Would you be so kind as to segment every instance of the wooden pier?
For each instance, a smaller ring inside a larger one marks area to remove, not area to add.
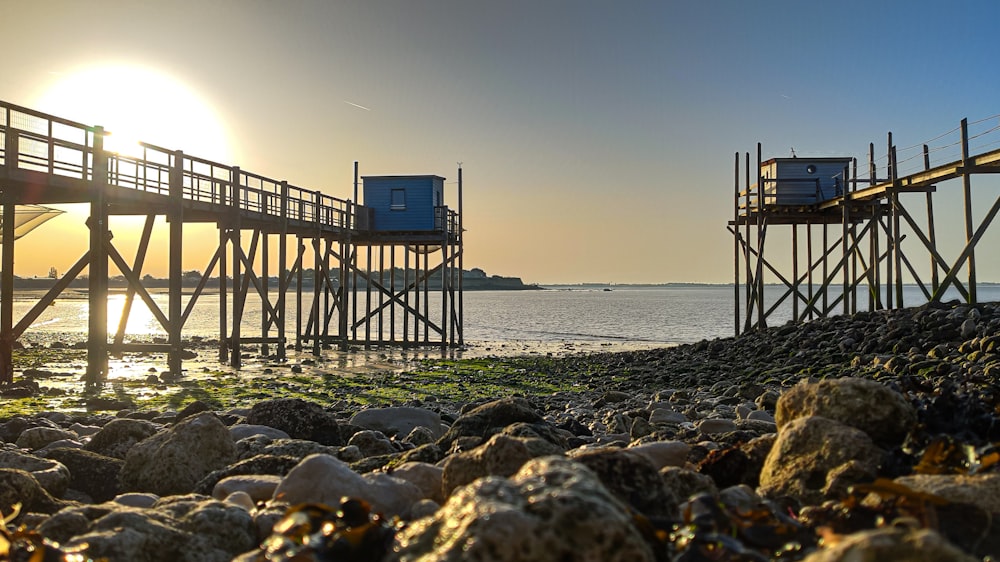
[[[751,153],[736,153],[734,170],[735,192],[733,218],[728,227],[734,238],[735,333],[765,328],[774,311],[790,302],[792,320],[796,322],[834,314],[903,307],[903,285],[916,285],[928,302],[941,300],[950,287],[967,303],[977,303],[976,250],[1000,209],[1000,195],[978,221],[974,219],[973,176],[1000,173],[1000,149],[976,152],[999,143],[1000,115],[969,123],[965,118],[958,127],[933,139],[938,145],[918,144],[899,150],[889,132],[884,156],[877,159],[874,143],[869,145],[867,166],[860,173],[857,158],[843,158],[841,168],[832,174],[819,173],[821,166],[808,157],[764,160],[760,143],[757,147],[755,169],[751,167]],[[964,225],[965,244],[957,254],[947,257],[937,235],[943,219],[934,207],[935,197],[961,198],[961,216],[950,219]],[[783,247],[775,254],[767,233],[781,229],[792,246],[790,255]],[[791,196],[813,191],[816,196],[795,201]],[[767,285],[777,285],[781,290],[764,297]],[[781,165],[789,171],[784,175],[772,173]],[[918,168],[904,173],[905,161]],[[942,162],[931,164],[934,155]]]
[[[373,209],[358,203],[358,167],[355,163],[354,199],[343,199],[223,164],[141,142],[141,156],[127,156],[105,150],[105,130],[0,101],[0,205],[3,242],[0,246],[0,383],[13,380],[12,350],[17,340],[69,284],[87,268],[89,309],[87,384],[101,383],[108,375],[109,355],[138,351],[166,353],[171,375],[180,376],[186,320],[211,279],[219,278],[219,360],[240,368],[242,347],[259,344],[262,354],[284,359],[289,342],[286,310],[297,306],[294,348],[319,354],[324,346],[462,346],[462,171],[458,170],[457,211],[444,205],[443,199],[434,205],[432,226],[410,230],[387,230],[372,223]],[[13,236],[17,206],[70,203],[90,205],[86,226],[89,248],[20,320],[13,317],[15,245]],[[214,223],[219,235],[207,267],[186,302],[182,290],[183,228],[192,223]],[[168,310],[160,310],[143,283],[143,268],[157,216],[164,216],[168,227]],[[128,343],[125,329],[134,298],[141,299],[167,334],[166,343]],[[128,261],[115,245],[108,221],[118,215],[144,216],[145,222],[136,254]],[[107,311],[111,265],[128,281],[124,311],[117,332],[109,333]],[[249,301],[258,300],[263,311],[259,337],[242,335],[241,321]],[[313,268],[311,308],[304,310],[305,269]],[[434,310],[429,306],[431,291],[441,296]],[[276,247],[278,256],[269,255],[271,247]],[[268,286],[275,275],[278,287]],[[399,264],[404,278],[397,281]]]

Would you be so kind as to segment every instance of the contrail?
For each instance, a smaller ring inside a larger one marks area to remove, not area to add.
[[[360,109],[367,111],[371,111],[371,109],[355,103],[346,100],[342,100],[343,102]]]

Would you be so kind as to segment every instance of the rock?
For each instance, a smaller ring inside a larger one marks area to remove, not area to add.
[[[727,447],[710,451],[697,465],[698,472],[712,478],[716,485],[721,488],[743,484],[754,486],[758,484],[761,465],[752,462],[750,456],[739,447]]]
[[[447,457],[443,465],[442,488],[444,497],[448,497],[455,488],[468,484],[479,478],[486,476],[510,476],[517,472],[523,464],[533,457],[526,444],[525,439],[497,434],[492,437],[484,444],[470,451],[456,453]]]
[[[101,426],[82,424],[78,422],[75,422],[68,426],[68,430],[74,433],[80,438],[94,435],[101,430]]]
[[[196,400],[190,403],[177,413],[174,419],[175,423],[179,422],[192,415],[199,413],[212,411],[212,407],[200,400]]]
[[[443,489],[443,468],[428,463],[418,462],[405,462],[393,468],[390,474],[394,477],[411,483],[421,490],[423,498],[431,500],[439,505],[444,502]]]
[[[434,443],[438,437],[428,427],[418,426],[413,428],[402,440],[403,442],[418,446]]]
[[[718,489],[713,479],[706,475],[687,469],[671,466],[667,466],[659,471],[661,477],[667,490],[675,497],[683,502],[693,495],[707,493],[713,496],[718,496]]]
[[[656,466],[644,456],[628,449],[598,448],[598,449],[574,452],[570,458],[588,467],[612,494],[627,506],[650,517],[675,518],[677,514],[678,498],[672,495],[665,486]]]
[[[330,455],[316,454],[305,458],[283,478],[273,495],[273,499],[291,504],[304,503],[322,503],[333,506],[338,505],[343,496],[356,497],[368,501],[376,511],[382,512],[389,516],[396,515],[406,516],[411,505],[423,497],[420,489],[410,483],[383,473],[370,473],[363,476],[352,471],[349,465]]]
[[[700,433],[704,435],[712,435],[726,433],[734,431],[737,429],[735,422],[730,419],[710,418],[703,420],[697,424],[697,428]]]
[[[235,476],[266,475],[283,477],[302,460],[296,457],[262,454],[242,460],[210,473],[200,480],[196,485],[193,491],[200,494],[215,496],[214,491],[219,482],[226,478]]]
[[[148,491],[162,496],[187,493],[193,490],[198,481],[213,471],[224,467],[236,460],[235,447],[227,429],[213,413],[203,412],[189,417],[174,426],[135,445],[128,453],[120,477],[122,489],[128,491]]]
[[[606,391],[593,405],[598,408],[610,404],[619,404],[628,400],[632,396],[628,393],[619,391]]]
[[[256,508],[256,501],[246,492],[238,490],[222,498],[222,501],[227,504],[240,507],[244,509],[248,512],[253,512]]]
[[[656,441],[628,447],[628,450],[632,452],[643,456],[652,463],[654,467],[658,470],[668,466],[672,466],[681,467],[685,466],[690,450],[690,446],[686,443],[679,441]]]
[[[899,477],[895,479],[897,483],[912,489],[942,497],[952,502],[975,505],[989,513],[1000,514],[1000,473],[992,472],[973,475],[951,474],[932,475],[928,474],[916,474]]]
[[[348,446],[357,446],[363,456],[372,456],[392,454],[398,452],[389,439],[379,431],[367,430],[362,430],[354,434],[348,442]]]
[[[123,493],[115,497],[111,502],[127,507],[148,508],[153,506],[161,498],[155,494],[145,493]]]
[[[981,559],[967,555],[932,530],[926,529],[912,529],[904,527],[887,527],[878,529],[862,531],[845,536],[831,546],[817,551],[804,558],[802,562],[875,562],[883,560],[904,560],[908,562],[975,562]]]
[[[662,408],[651,411],[650,417],[648,421],[652,424],[678,424],[688,422],[688,417],[682,413]]]
[[[963,339],[968,339],[976,335],[977,329],[977,321],[971,318],[967,318],[960,326],[960,334]]]
[[[568,448],[566,437],[563,432],[548,422],[529,423],[523,422],[514,422],[496,433],[525,439],[525,443],[534,456],[540,456],[554,454],[560,454]]]
[[[802,382],[783,393],[777,404],[775,418],[778,430],[791,421],[801,417],[818,416],[837,421],[868,433],[877,445],[890,446],[900,443],[916,422],[916,414],[912,405],[900,394],[877,382],[861,378],[846,377],[838,379],[828,379],[815,382]]]
[[[528,461],[510,480],[498,477],[486,477],[457,490],[433,516],[415,521],[398,535],[397,559],[401,562],[487,561],[494,562],[536,562],[556,560],[599,560],[609,562],[643,562],[655,560],[652,552],[633,524],[631,514],[584,465],[562,457],[544,457]]]
[[[182,559],[215,560],[227,562],[237,555],[257,546],[256,531],[252,517],[246,509],[219,501],[207,500],[199,503],[180,518],[178,528],[187,533],[189,537],[185,545],[185,552]]]
[[[353,445],[348,445],[338,449],[334,455],[341,460],[348,463],[352,463],[360,461],[364,459],[364,455],[358,447]]]
[[[359,411],[350,419],[349,423],[358,426],[371,430],[379,431],[386,435],[401,437],[405,436],[418,427],[428,428],[436,440],[444,434],[440,415],[430,410],[414,407],[390,407],[388,408],[372,408]]]
[[[254,503],[268,500],[273,496],[275,491],[282,480],[281,476],[266,474],[251,474],[249,475],[229,476],[219,481],[214,487],[211,494],[213,498],[223,500],[232,494],[238,492],[245,493]]]
[[[238,548],[255,542],[255,535],[244,532],[247,527],[238,517],[250,521],[250,516],[246,511],[234,506],[226,506],[229,512],[216,509],[208,516],[198,517],[199,503],[193,503],[192,509],[185,513],[174,513],[164,508],[139,509],[120,506],[104,513],[83,511],[77,513],[92,520],[87,531],[64,542],[64,548],[76,551],[89,558],[96,559],[160,562],[177,561],[222,562],[230,560],[240,552]],[[225,550],[222,545],[232,547],[232,552]],[[245,535],[243,540],[234,540],[241,534]],[[193,519],[184,519],[194,511]],[[71,515],[64,511],[59,517]],[[197,527],[198,533],[192,532]]]
[[[88,494],[95,502],[103,502],[113,499],[120,491],[118,476],[124,464],[124,460],[81,449],[63,448],[56,448],[47,452],[46,457],[57,461],[65,466],[69,471],[69,487]]]
[[[133,445],[153,435],[162,427],[149,421],[123,418],[118,418],[109,422],[98,431],[85,446],[84,449],[106,456],[124,459]]]
[[[20,503],[24,512],[54,513],[68,504],[52,497],[29,472],[20,469],[0,468],[0,513],[10,514],[14,505]]]
[[[61,497],[69,487],[70,473],[67,467],[56,460],[43,458],[13,450],[0,450],[0,468],[17,469],[29,472],[42,487],[50,494],[55,497]]]
[[[851,473],[858,481],[874,479],[883,456],[882,450],[875,446],[870,437],[862,431],[830,419],[817,416],[795,418],[784,425],[766,459],[760,475],[760,494],[769,497],[791,496],[807,504],[819,503],[824,499],[846,492],[846,488],[839,488],[853,482],[843,479],[831,481],[830,474],[842,474],[834,471],[850,463]]]
[[[338,424],[334,416],[326,411],[318,404],[295,398],[286,398],[259,402],[252,407],[246,419],[246,423],[264,425],[284,431],[292,438],[308,440],[324,445],[338,446],[343,444]]]
[[[272,439],[260,435],[243,439],[236,443],[237,457],[241,460],[260,455],[265,455],[295,457],[300,460],[312,454],[327,454],[336,456],[339,452],[339,448],[322,445],[314,441],[299,439]]]
[[[457,439],[464,437],[475,437],[485,440],[512,424],[519,422],[536,423],[543,423],[542,417],[530,407],[527,401],[521,398],[505,398],[478,406],[457,419],[445,434],[438,440],[437,445],[443,450],[448,450]]]
[[[238,441],[245,438],[260,435],[265,436],[271,439],[288,439],[289,435],[282,430],[264,425],[238,424],[229,427],[230,434],[234,442]]]
[[[752,421],[761,421],[776,425],[774,416],[767,412],[762,410],[754,410],[749,412],[746,419]]]
[[[15,443],[17,447],[34,451],[42,448],[55,441],[64,440],[75,440],[79,436],[70,431],[47,427],[35,427],[26,429],[19,435]]]
[[[54,441],[41,448],[34,451],[37,456],[48,457],[48,452],[54,449],[63,448],[83,449],[84,444],[78,440],[72,439],[62,439],[60,440]]]
[[[411,519],[415,520],[434,515],[440,507],[438,503],[428,499],[422,499],[414,504],[411,509]]]
[[[633,439],[637,439],[649,435],[655,431],[654,427],[645,418],[639,417],[634,417],[629,428],[629,436]]]

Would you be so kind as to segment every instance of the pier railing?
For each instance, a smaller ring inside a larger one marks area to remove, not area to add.
[[[352,202],[227,165],[146,143],[139,143],[140,155],[132,156],[104,150],[104,139],[108,133],[97,127],[93,127],[0,101],[0,164],[11,170],[21,170],[89,182],[94,181],[95,160],[107,157],[108,186],[156,195],[170,196],[172,170],[177,169],[181,172],[182,196],[184,200],[213,206],[233,208],[262,217],[286,218],[290,220],[316,224],[323,229],[349,230],[353,227],[352,210],[358,207]]]

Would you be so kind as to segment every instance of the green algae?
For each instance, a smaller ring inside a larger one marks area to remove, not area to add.
[[[290,372],[290,365],[270,365],[264,369],[249,369],[245,372],[204,369],[171,382],[151,382],[144,378],[118,378],[93,388],[85,388],[82,382],[59,395],[3,399],[0,403],[0,419],[48,410],[101,412],[124,408],[139,410],[179,410],[197,400],[219,410],[250,406],[259,401],[275,398],[298,398],[329,406],[334,404],[387,406],[416,402],[466,402],[508,396],[527,396],[591,390],[586,374],[580,377],[570,376],[554,368],[552,360],[533,358],[478,358],[474,359],[423,359],[402,368],[362,372],[325,370],[323,365],[311,366],[301,372]]]

